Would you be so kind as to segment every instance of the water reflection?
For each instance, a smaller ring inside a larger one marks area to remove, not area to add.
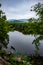
[[[35,38],[32,43],[33,44],[35,44],[35,48],[36,48],[35,52],[35,56],[38,56],[39,54],[40,44],[40,40],[43,40],[43,35],[35,35],[34,34]]]
[[[7,49],[8,51],[12,51],[13,50],[13,51],[16,50],[18,54],[19,53],[19,54],[23,54],[23,55],[33,55],[35,50],[35,55],[37,56],[39,53],[41,56],[43,56],[43,52],[42,51],[43,51],[43,35],[25,35],[21,33],[22,32],[14,31],[14,32],[9,32],[8,34],[9,34],[9,44],[8,44],[8,49]],[[12,49],[12,45],[14,48]],[[13,49],[14,49],[14,50]]]

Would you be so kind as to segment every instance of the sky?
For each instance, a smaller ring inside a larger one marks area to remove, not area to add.
[[[0,0],[1,5],[2,3],[2,8],[1,9],[5,12],[7,19],[28,19],[32,17],[37,18],[39,16],[36,16],[36,13],[31,11],[30,12],[31,6],[32,6],[39,2],[42,3],[43,3],[43,0]]]

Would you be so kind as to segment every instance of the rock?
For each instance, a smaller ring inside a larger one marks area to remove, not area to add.
[[[0,58],[0,65],[10,65],[10,63],[5,60],[1,57]]]

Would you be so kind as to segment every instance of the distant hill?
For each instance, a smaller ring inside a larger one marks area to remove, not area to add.
[[[20,21],[27,22],[29,20],[27,19],[17,19]]]
[[[12,22],[27,22],[28,19],[22,19],[14,20],[16,19],[11,19],[7,21]]]

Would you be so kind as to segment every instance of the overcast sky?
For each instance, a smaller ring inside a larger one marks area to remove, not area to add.
[[[43,3],[43,0],[0,0],[1,5],[2,3],[2,8],[6,15],[7,19],[27,19],[33,17],[37,18],[36,17],[36,13],[35,12],[31,12],[30,10],[32,5],[33,5],[39,2],[42,3]]]

